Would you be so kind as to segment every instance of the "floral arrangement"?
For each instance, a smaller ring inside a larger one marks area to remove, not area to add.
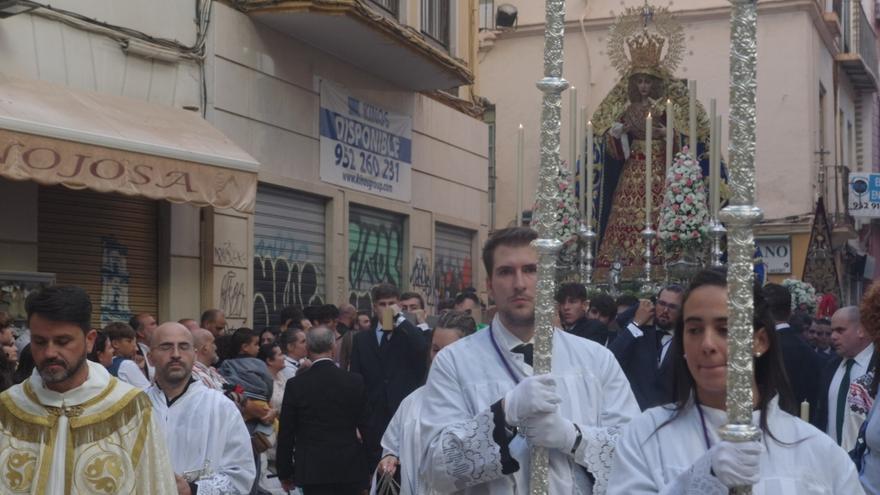
[[[555,236],[566,245],[570,244],[577,240],[581,215],[576,197],[573,177],[569,166],[563,161],[559,169],[557,184],[559,191],[560,199],[556,209],[556,222],[558,229]],[[537,204],[533,207],[533,211],[537,211]],[[533,214],[532,227],[534,227],[534,216]]]
[[[688,155],[686,146],[676,157],[668,168],[658,228],[660,241],[670,250],[699,247],[708,237],[708,227],[709,213],[707,205],[707,190],[699,164]]]
[[[818,298],[815,288],[809,283],[796,279],[786,279],[781,284],[788,289],[791,294],[791,308],[793,311],[798,309],[802,304],[806,304],[807,313],[813,315],[818,305]]]

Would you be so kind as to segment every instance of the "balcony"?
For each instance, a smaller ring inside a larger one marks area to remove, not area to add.
[[[401,0],[238,0],[235,6],[256,21],[326,52],[368,73],[410,91],[427,91],[452,88],[473,83],[474,76],[465,61],[451,56],[448,51],[416,29],[398,21]]]
[[[841,27],[841,34],[840,53],[834,58],[847,75],[855,88],[862,91],[871,92],[876,92],[878,87],[878,65],[876,43],[876,35],[859,0],[844,0],[834,3],[834,10],[840,19]]]

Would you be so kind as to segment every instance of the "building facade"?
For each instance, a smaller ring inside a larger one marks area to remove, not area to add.
[[[756,162],[758,204],[764,211],[765,221],[756,228],[756,238],[772,252],[764,254],[770,268],[770,281],[803,277],[814,211],[819,197],[823,197],[828,211],[839,278],[844,298],[853,301],[875,273],[866,255],[878,255],[868,223],[859,223],[846,213],[847,176],[851,172],[873,170],[877,162],[878,137],[876,9],[873,1],[782,0],[758,4],[758,116]],[[525,126],[525,205],[531,205],[536,183],[539,148],[540,96],[533,83],[539,79],[543,46],[543,11],[540,2],[510,0],[519,11],[516,29],[499,29],[485,16],[498,6],[483,0],[479,74],[480,92],[494,105],[496,173],[495,227],[508,224],[515,218],[515,149],[517,125]],[[724,0],[677,0],[672,9],[685,31],[687,50],[675,77],[697,80],[699,99],[706,109],[713,98],[725,122],[721,140],[724,158],[728,143],[726,117],[729,113],[729,35],[730,3]],[[619,79],[606,53],[609,28],[623,8],[643,6],[643,0],[597,0],[588,2],[567,2],[564,77],[578,90],[579,104],[594,110]],[[570,146],[571,111],[568,98],[564,94],[562,146],[564,158]]]
[[[148,310],[163,320],[196,317],[205,307],[223,308],[231,327],[274,325],[283,306],[350,302],[369,308],[368,288],[381,281],[421,292],[430,303],[482,282],[472,263],[488,228],[487,130],[473,96],[477,4],[408,0],[312,2],[209,1],[127,2],[124,9],[109,1],[63,2],[0,20],[0,55],[9,87],[19,88],[0,129],[25,108],[31,121],[45,120],[46,129],[65,123],[89,134],[106,133],[102,149],[177,158],[197,186],[173,175],[152,192],[140,185],[138,156],[121,155],[115,159],[126,168],[112,187],[78,179],[50,180],[36,172],[18,177],[0,167],[0,187],[6,211],[17,211],[0,237],[0,276],[20,287],[16,301],[25,288],[46,281],[83,284],[102,305],[95,324]],[[93,105],[51,115],[29,91],[30,86]],[[38,151],[27,156],[36,169],[52,165],[53,155]],[[69,116],[87,114],[91,108],[100,121],[94,130]],[[115,178],[116,170],[99,163],[96,175]],[[191,192],[205,189],[214,194],[206,198]],[[62,145],[73,137],[52,135]],[[74,166],[81,151],[70,151]]]

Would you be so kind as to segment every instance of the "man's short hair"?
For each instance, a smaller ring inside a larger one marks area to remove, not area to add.
[[[288,346],[295,343],[297,339],[297,333],[304,333],[303,329],[296,327],[292,327],[285,331],[280,334],[278,338],[278,342],[282,349],[282,352],[286,354]]]
[[[202,313],[200,323],[204,327],[206,322],[215,321],[221,313],[221,310],[217,309],[208,309]]]
[[[300,323],[305,317],[302,310],[297,306],[286,306],[280,311],[279,316],[280,322],[283,324],[290,320],[295,326],[300,326]]]
[[[463,336],[473,335],[476,331],[476,323],[471,315],[463,311],[457,311],[451,310],[443,313],[438,319],[435,328],[439,328],[454,329],[462,332]]]
[[[561,284],[556,293],[555,298],[556,302],[560,304],[564,303],[569,299],[575,299],[583,302],[587,300],[587,291],[583,284],[572,282],[568,283]]]
[[[826,318],[819,318],[815,320],[815,323],[819,325],[829,325],[831,324],[830,319]]]
[[[455,299],[451,298],[446,298],[439,301],[436,307],[438,313],[445,311],[454,309],[455,303]]]
[[[487,276],[491,279],[494,267],[494,252],[500,246],[519,247],[528,245],[539,237],[536,231],[527,227],[513,227],[497,230],[489,237],[484,246],[482,252],[482,257]]]
[[[117,341],[121,339],[136,339],[136,332],[131,326],[123,322],[111,322],[103,328],[103,331],[111,342]]]
[[[639,303],[638,298],[632,295],[626,294],[619,296],[615,302],[615,305],[619,307],[622,306],[631,307]]]
[[[461,305],[464,301],[469,300],[473,301],[476,305],[482,307],[482,303],[476,293],[472,291],[465,291],[456,295],[454,301],[454,305]]]
[[[420,309],[425,310],[425,303],[423,297],[419,293],[415,292],[405,292],[401,294],[399,299],[402,301],[415,298],[419,299]]]
[[[658,292],[657,296],[658,298],[662,295],[664,291],[666,291],[681,295],[685,294],[685,288],[678,284],[670,284],[665,286]]]
[[[129,318],[128,324],[133,330],[137,331],[141,330],[142,324],[140,320],[137,315],[134,315]]]
[[[598,294],[590,299],[590,309],[595,309],[599,316],[606,317],[612,320],[616,315],[618,306],[615,301],[610,295],[604,294]]]
[[[85,334],[91,330],[91,318],[92,304],[89,296],[85,290],[76,286],[53,286],[40,289],[29,294],[26,299],[25,306],[29,324],[35,314],[50,321],[71,323],[80,327]]]
[[[763,287],[763,291],[768,308],[772,316],[776,322],[786,322],[790,319],[792,298],[789,289],[779,284],[769,283]]]
[[[332,351],[335,341],[335,336],[332,330],[324,326],[317,326],[309,330],[306,334],[306,346],[309,353],[316,354],[322,354]]]
[[[396,286],[386,283],[382,283],[375,286],[371,289],[371,300],[375,303],[382,299],[394,298],[400,300],[400,291]]]
[[[318,321],[320,310],[320,306],[313,305],[304,307],[303,312],[304,317],[311,322],[315,322]]]
[[[317,321],[324,323],[337,319],[339,316],[339,310],[335,305],[331,304],[326,304],[319,306],[315,314]]]

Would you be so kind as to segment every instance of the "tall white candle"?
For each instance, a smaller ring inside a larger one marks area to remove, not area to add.
[[[710,171],[711,181],[710,187],[711,191],[711,205],[713,218],[717,219],[720,206],[721,163],[721,153],[722,119],[720,115],[716,117],[714,125],[713,144],[712,170]]]
[[[517,136],[516,163],[517,170],[516,181],[516,226],[518,227],[522,225],[523,217],[523,163],[524,141],[524,129],[522,124],[519,124]]]
[[[697,134],[697,84],[696,80],[689,80],[689,141],[690,153],[692,157],[696,158],[697,154],[698,139]]]
[[[646,119],[645,156],[645,175],[646,217],[645,222],[647,228],[652,225],[651,219],[652,203],[652,130],[653,120],[650,112]]]
[[[583,198],[585,209],[584,219],[592,226],[593,208],[592,194],[593,188],[594,156],[593,150],[594,142],[594,132],[592,122],[588,120],[587,127],[587,143],[585,164],[585,184]]]
[[[715,98],[711,98],[710,103],[709,132],[710,130],[709,141],[709,152],[710,194],[714,194],[715,187],[713,183],[715,174],[715,148],[718,134],[716,128],[717,102]],[[715,210],[712,209],[711,211],[714,219]],[[712,207],[714,208],[714,202]]]
[[[578,143],[579,139],[578,126],[578,116],[577,93],[576,87],[572,86],[570,89],[570,142],[569,165],[573,174],[576,170],[576,163],[578,155]]]
[[[674,154],[674,108],[671,99],[667,99],[666,106],[666,164],[667,168],[671,166]]]

